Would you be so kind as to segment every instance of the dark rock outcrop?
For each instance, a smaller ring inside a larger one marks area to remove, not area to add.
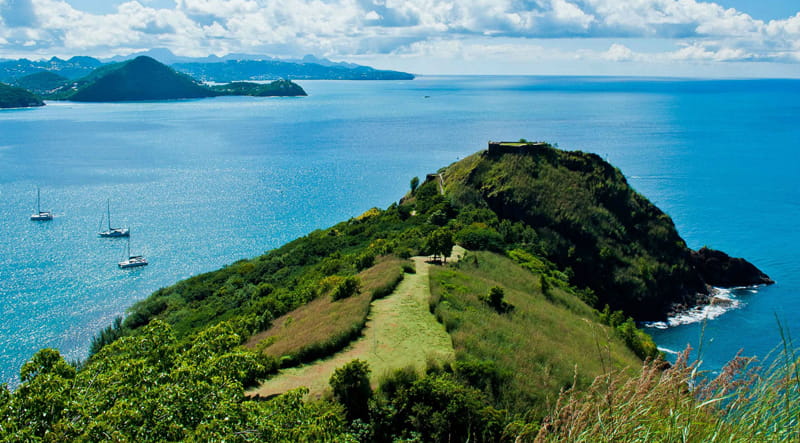
[[[748,286],[775,283],[772,279],[751,263],[742,258],[731,257],[724,252],[704,247],[699,250],[691,252],[691,259],[694,266],[698,271],[705,282],[711,286],[726,287]]]

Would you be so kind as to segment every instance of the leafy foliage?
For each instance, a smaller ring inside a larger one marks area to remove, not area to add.
[[[345,407],[347,413],[348,419],[353,420],[357,418],[363,419],[367,418],[368,412],[368,402],[372,395],[372,392],[369,381],[369,375],[370,369],[366,362],[359,360],[353,360],[342,367],[335,370],[329,381],[334,394],[334,398]]]
[[[331,295],[332,301],[337,301],[345,298],[350,297],[358,293],[360,285],[360,281],[357,277],[353,276],[349,276],[345,278],[336,286]]]

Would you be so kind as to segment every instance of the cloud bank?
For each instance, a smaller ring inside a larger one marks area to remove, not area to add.
[[[246,53],[294,56],[310,53],[335,59],[382,57],[501,57],[596,60],[616,63],[658,61],[666,63],[672,61],[719,63],[730,62],[770,62],[794,64],[800,62],[800,12],[792,17],[764,22],[737,10],[694,0],[286,0],[176,0],[171,8],[154,8],[145,0],[119,3],[113,13],[100,15],[78,10],[63,0],[0,0],[0,48],[4,56],[25,55],[84,54],[107,56],[158,47],[168,48],[179,55],[204,56],[209,54]],[[667,49],[638,51],[630,48],[630,40],[669,42]],[[613,42],[601,49],[592,44],[566,49],[552,41],[602,42]]]

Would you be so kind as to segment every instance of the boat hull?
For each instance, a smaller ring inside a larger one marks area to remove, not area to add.
[[[124,269],[144,266],[148,265],[147,260],[143,257],[139,256],[135,256],[123,261],[118,263],[118,267],[121,269]]]
[[[52,212],[46,211],[43,212],[35,213],[30,216],[30,220],[35,221],[49,221],[53,219],[53,215]]]
[[[129,237],[129,229],[125,228],[114,228],[107,231],[99,232],[98,235],[100,237],[108,238]]]

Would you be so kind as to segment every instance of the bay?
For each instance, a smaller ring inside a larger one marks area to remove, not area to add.
[[[403,195],[412,176],[422,176],[485,147],[488,140],[546,140],[563,148],[595,152],[621,169],[634,187],[671,215],[690,247],[711,246],[751,260],[778,282],[775,286],[735,291],[738,307],[714,319],[666,329],[650,329],[661,348],[676,352],[691,343],[709,368],[718,368],[741,348],[748,355],[764,355],[781,340],[776,318],[798,336],[800,237],[795,226],[800,218],[799,149],[800,81],[785,80],[707,80],[588,77],[422,77],[413,81],[389,82],[302,81],[310,97],[285,99],[237,97],[163,102],[87,104],[52,102],[42,109],[0,111],[0,381],[15,384],[20,365],[41,347],[56,347],[69,359],[84,359],[92,336],[137,300],[176,281],[268,250],[306,233],[355,216],[374,206],[385,207]],[[131,250],[146,255],[151,265],[134,270],[120,271],[115,265],[125,254],[125,240],[97,238],[96,232],[108,198],[114,224],[131,227]],[[37,223],[27,219],[35,207],[36,186],[41,186],[43,208],[56,211],[53,222]]]

